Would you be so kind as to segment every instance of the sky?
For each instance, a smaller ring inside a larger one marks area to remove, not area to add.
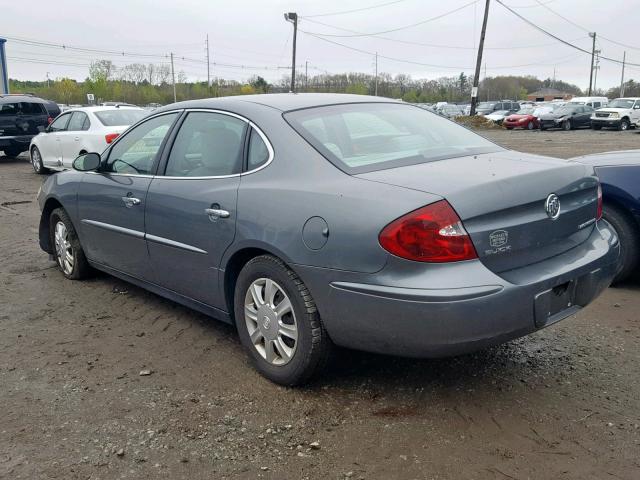
[[[291,65],[293,24],[284,21],[283,12],[296,12],[299,16],[296,65],[303,70],[306,64],[309,74],[356,72],[374,73],[376,51],[379,72],[408,74],[416,80],[473,73],[486,0],[261,0],[230,1],[226,0],[111,0],[107,3],[90,0],[39,0],[27,10],[21,3],[1,0],[0,5],[0,37],[6,38],[9,77],[24,80],[40,80],[67,77],[83,80],[88,74],[88,65],[92,60],[109,59],[118,67],[131,63],[168,63],[170,51],[174,53],[176,73],[181,71],[191,80],[207,80],[205,40],[209,35],[211,76],[241,81],[259,74],[271,82],[281,79]],[[627,62],[626,78],[640,79],[640,37],[638,27],[640,16],[640,0],[500,0],[526,19],[562,39],[590,52],[592,44],[588,31],[597,31],[597,47],[603,56],[621,60],[625,50]],[[589,85],[590,55],[574,49],[540,32],[510,12],[495,0],[491,0],[481,75],[532,75],[539,78],[556,77],[585,89]],[[597,74],[597,87],[606,89],[620,84],[622,65],[602,59]],[[64,49],[59,45],[112,52],[108,53]]]

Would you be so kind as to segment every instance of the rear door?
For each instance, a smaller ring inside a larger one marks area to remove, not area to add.
[[[38,143],[43,163],[46,166],[58,167],[62,166],[62,152],[59,135],[66,131],[67,127],[72,115],[72,111],[61,115],[50,125],[43,135],[38,138]]]
[[[240,183],[245,135],[248,125],[246,120],[231,114],[211,111],[192,111],[187,113],[176,135],[165,161],[164,174],[156,176],[151,183],[147,198],[146,222],[147,242],[151,262],[159,285],[206,304],[225,309],[225,304],[218,281],[221,258],[235,237],[237,192]]]
[[[143,280],[153,280],[145,239],[145,212],[147,191],[157,169],[159,154],[162,150],[166,137],[180,113],[173,112],[153,117],[137,126],[115,142],[105,154],[106,158],[99,171],[86,173],[78,189],[78,215],[80,219],[80,235],[86,255],[92,261]]]
[[[637,123],[640,119],[640,100],[636,100],[636,101],[631,111],[631,122],[633,123]]]
[[[60,143],[63,166],[66,168],[70,168],[74,159],[78,156],[81,149],[81,137],[84,131],[88,130],[89,126],[89,122],[87,114],[81,111],[74,111],[65,131],[57,134],[60,139]]]
[[[21,126],[24,133],[26,135],[34,136],[44,131],[48,124],[48,113],[44,106],[41,102],[33,102],[25,101],[20,103]]]

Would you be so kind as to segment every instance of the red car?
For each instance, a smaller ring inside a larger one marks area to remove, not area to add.
[[[508,129],[521,128],[531,130],[539,128],[539,122],[537,117],[533,115],[534,109],[532,108],[523,108],[517,112],[506,117],[503,122],[503,126]]]

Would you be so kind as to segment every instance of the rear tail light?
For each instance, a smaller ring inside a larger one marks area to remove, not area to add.
[[[49,116],[47,119],[47,124],[51,124],[53,120],[53,118]]]
[[[439,263],[467,260],[478,258],[470,237],[464,228],[458,215],[446,200],[442,200],[414,211],[393,221],[383,229],[379,235],[379,241],[382,247],[390,253],[399,257],[415,261]]]
[[[603,200],[601,184],[598,184],[597,193],[597,207],[596,220],[600,220],[602,218],[603,210]]]
[[[105,135],[105,140],[107,144],[109,144],[113,142],[119,135],[119,133],[113,133]]]

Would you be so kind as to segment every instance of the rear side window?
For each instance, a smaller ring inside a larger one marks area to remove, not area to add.
[[[18,111],[18,104],[16,103],[3,103],[5,104],[0,104],[0,116],[7,116],[16,115]]]
[[[231,175],[240,173],[242,165],[242,155],[246,122],[235,117],[218,113],[200,112],[190,112],[183,122],[176,137],[168,159],[165,175],[179,177],[207,177]]]
[[[390,103],[357,103],[311,108],[286,113],[285,118],[296,131],[324,156],[338,167],[351,173],[359,173],[421,163],[459,156],[500,151],[501,148],[467,129],[423,109],[409,105]]]
[[[248,161],[247,170],[253,170],[267,163],[270,157],[270,153],[266,144],[258,132],[254,128],[251,131],[249,142]]]
[[[84,127],[85,123],[88,123],[88,119],[87,115],[83,112],[74,112],[70,121],[67,128],[68,131],[78,131],[87,130]]]
[[[145,110],[131,109],[114,109],[112,110],[98,111],[94,112],[99,121],[105,126],[130,126],[142,119],[147,113]]]

